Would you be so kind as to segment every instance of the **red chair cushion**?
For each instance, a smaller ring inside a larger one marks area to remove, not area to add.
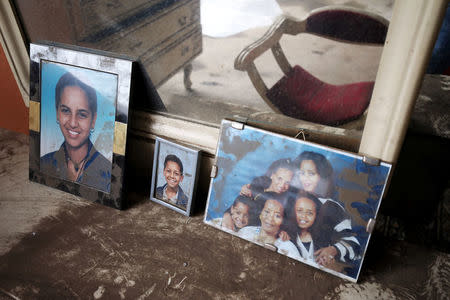
[[[343,85],[334,85],[323,82],[318,79],[299,66],[295,66],[288,75],[280,79],[266,94],[270,101],[284,114],[291,117],[327,125],[337,125],[357,118],[362,115],[369,104],[374,84],[374,82],[361,82]]]

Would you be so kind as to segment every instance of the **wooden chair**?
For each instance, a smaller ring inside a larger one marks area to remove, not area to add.
[[[288,61],[282,49],[279,41],[284,34],[295,35],[306,33],[322,38],[330,39],[343,42],[363,44],[384,44],[389,22],[382,17],[362,10],[348,7],[328,6],[311,11],[307,17],[302,20],[298,20],[284,16],[280,17],[261,38],[241,51],[235,61],[235,69],[247,72],[255,88],[266,103],[276,112],[295,118],[328,125],[338,125],[357,118],[363,114],[369,104],[373,88],[374,82],[359,82],[342,85],[335,85],[324,82],[309,73],[298,65],[292,67]],[[255,65],[254,60],[270,48],[276,60],[284,75],[274,86],[268,89],[264,82]]]

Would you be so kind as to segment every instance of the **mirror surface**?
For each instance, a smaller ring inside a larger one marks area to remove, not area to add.
[[[298,20],[304,20],[312,10],[330,5],[341,5],[351,8],[362,9],[390,21],[393,4],[393,0],[372,1],[368,0],[343,1],[337,0],[306,0],[302,1],[288,0],[248,0],[232,1],[210,0],[140,0],[126,1],[104,0],[99,1],[83,0],[32,2],[24,0],[14,0],[14,4],[29,43],[44,40],[76,45],[126,55],[137,59],[156,88],[160,99],[148,99],[151,109],[209,124],[219,124],[221,119],[235,115],[250,117],[263,113],[289,115],[292,110],[291,117],[304,120],[304,116],[286,104],[287,108],[279,109],[279,104],[275,104],[262,97],[246,72],[235,68],[235,60],[245,52],[245,48],[265,36],[269,28],[278,21],[281,15]],[[382,45],[349,43],[326,39],[309,34],[290,35],[285,33],[280,40],[281,47],[291,66],[298,65],[310,75],[331,86],[336,86],[358,82],[374,82],[382,50]],[[254,62],[269,91],[284,75],[271,51],[267,48]],[[364,124],[364,114],[359,113],[355,118],[358,125],[350,125],[337,121],[329,125],[362,128]],[[305,79],[300,78],[296,84],[304,83]],[[319,109],[328,109],[324,103]],[[350,32],[359,28],[348,28]]]

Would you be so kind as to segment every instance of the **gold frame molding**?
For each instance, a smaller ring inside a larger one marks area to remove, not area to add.
[[[113,153],[123,155],[124,157],[126,149],[127,128],[127,124],[115,121],[114,132],[114,138],[113,149]]]
[[[29,101],[29,129],[36,132],[40,132],[40,102],[33,101]]]

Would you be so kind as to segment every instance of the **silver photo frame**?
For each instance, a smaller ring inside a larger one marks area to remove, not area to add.
[[[125,208],[126,200],[125,168],[129,109],[133,63],[134,59],[91,49],[49,42],[30,43],[30,107],[29,111],[30,153],[29,180],[68,192],[86,199],[119,209]]]
[[[193,212],[196,187],[198,175],[199,163],[199,150],[193,149],[162,138],[157,137],[155,143],[154,158],[153,162],[150,199],[155,202],[167,207],[186,216],[190,216]]]
[[[311,266],[345,279],[356,282],[359,275],[376,216],[393,166],[383,162],[366,160],[363,156],[295,138],[285,136],[236,122],[223,120],[210,186],[204,222],[216,228],[254,243]]]

